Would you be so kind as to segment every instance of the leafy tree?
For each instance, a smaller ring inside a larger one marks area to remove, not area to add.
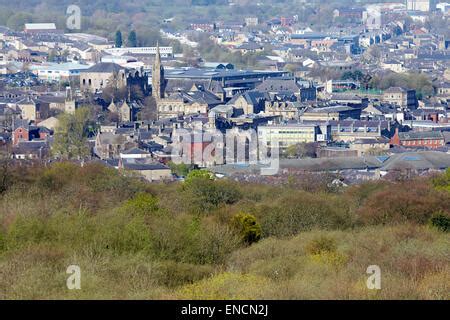
[[[201,169],[201,170],[195,169],[197,170],[193,170],[186,176],[185,183],[186,184],[190,184],[195,181],[202,180],[213,180],[213,176],[212,173],[206,170]]]
[[[128,41],[127,43],[129,47],[137,47],[137,38],[136,31],[132,30],[129,34],[128,37]]]
[[[17,30],[23,30],[24,26],[24,24],[32,21],[32,15],[28,13],[21,12],[17,12],[13,14],[12,14],[7,21],[7,26],[12,29]]]
[[[363,79],[364,75],[361,70],[357,70],[353,71],[347,71],[342,74],[341,79],[346,80],[352,80],[359,81]]]
[[[260,240],[262,232],[260,224],[257,221],[255,216],[249,214],[243,213],[239,213],[232,217],[232,222],[233,226],[237,229],[242,238],[242,241],[248,244],[254,243]]]
[[[59,117],[59,125],[55,128],[54,141],[52,148],[52,153],[56,156],[65,159],[81,159],[89,155],[90,153],[87,139],[89,134],[89,115],[90,111],[87,107],[83,107],[76,110],[74,114],[62,113]]]
[[[294,157],[298,158],[302,158],[311,157],[311,158],[316,157],[316,147],[317,147],[315,143],[302,143],[304,142],[297,144],[289,146],[286,150],[286,154],[287,156],[292,158]]]
[[[115,47],[119,48],[122,47],[123,43],[122,36],[122,34],[120,30],[118,30],[116,31],[115,40]]]
[[[169,166],[171,169],[172,173],[176,174],[177,176],[186,177],[189,173],[192,168],[192,166],[190,166],[184,163],[178,164],[173,163],[175,162],[169,162]]]
[[[434,91],[431,81],[427,75],[418,73],[407,73],[401,74],[393,73],[386,76],[381,77],[375,76],[370,81],[370,86],[377,89],[384,90],[388,89],[390,87],[403,87],[416,90],[418,99],[421,99],[426,96],[432,95]]]

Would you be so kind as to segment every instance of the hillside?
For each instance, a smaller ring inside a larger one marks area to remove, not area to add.
[[[299,299],[449,299],[450,279],[449,194],[450,172],[435,177],[393,182],[374,182],[342,189],[330,188],[320,183],[309,183],[306,189],[292,182],[280,187],[252,184],[239,184],[223,180],[213,181],[205,171],[192,171],[184,183],[149,184],[133,177],[119,175],[116,171],[97,164],[89,164],[82,167],[69,163],[57,163],[50,166],[2,167],[0,177],[4,187],[0,201],[0,299]],[[376,264],[381,268],[382,290],[368,290],[366,268]],[[66,286],[68,265],[78,265],[81,270],[81,290],[68,290]]]

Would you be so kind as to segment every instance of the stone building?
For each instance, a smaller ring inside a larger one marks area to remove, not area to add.
[[[148,90],[148,77],[144,74],[144,70],[128,69],[114,63],[103,63],[103,62],[95,65],[88,69],[80,71],[80,88],[82,92],[95,93],[101,92],[105,87],[114,87],[118,89],[125,89],[129,87],[137,85],[140,86],[145,95]]]
[[[397,105],[403,108],[416,109],[418,104],[415,90],[402,88],[403,87],[392,87],[384,91],[383,96],[383,101],[395,105]]]
[[[211,92],[203,89],[192,90],[190,91],[179,91],[172,94],[165,98],[157,100],[158,118],[167,118],[191,114],[202,114],[206,115],[212,108],[222,103],[221,99]]]

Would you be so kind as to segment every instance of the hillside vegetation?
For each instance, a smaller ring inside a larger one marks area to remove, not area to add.
[[[437,177],[394,182],[374,182],[340,189],[309,185],[307,191],[292,184],[276,187],[253,184],[239,184],[225,180],[214,181],[206,171],[192,171],[182,183],[150,184],[97,164],[80,166],[69,163],[57,163],[47,167],[3,167],[0,177],[5,184],[0,199],[0,299],[336,299],[450,299],[450,171]],[[381,290],[369,290],[366,286],[368,265],[379,265],[382,273]],[[78,265],[81,269],[81,290],[68,290],[66,269],[69,265]]]

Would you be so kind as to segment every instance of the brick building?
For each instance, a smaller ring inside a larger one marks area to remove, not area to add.
[[[390,144],[399,146],[408,147],[424,147],[434,149],[445,146],[445,141],[443,133],[441,131],[437,131],[403,132],[399,132],[396,130],[395,134],[390,140]]]

